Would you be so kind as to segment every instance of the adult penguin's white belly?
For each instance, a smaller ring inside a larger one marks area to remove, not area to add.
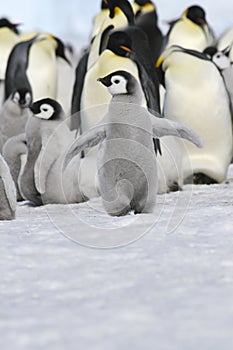
[[[12,49],[13,49],[14,45],[16,45],[20,40],[18,35],[13,32],[8,28],[1,28],[0,31],[0,50],[1,54],[0,65],[0,80],[4,80],[5,79],[5,75],[7,64],[8,58]]]
[[[45,39],[39,42],[34,43],[31,48],[29,58],[29,63],[27,71],[28,78],[30,82],[32,88],[33,94],[33,100],[36,101],[40,99],[48,97],[52,98],[56,98],[57,90],[57,67],[55,51],[56,49],[56,43],[54,39]]]
[[[225,180],[227,171],[231,158],[232,142],[231,121],[231,117],[229,105],[229,99],[221,76],[215,66],[208,63],[208,70],[206,64],[201,65],[204,69],[200,70],[200,64],[197,68],[194,63],[191,68],[193,74],[181,74],[179,70],[175,69],[170,70],[169,67],[166,73],[166,92],[164,106],[164,115],[171,119],[182,122],[193,128],[203,138],[204,144],[204,148],[198,149],[186,141],[185,144],[191,160],[192,169],[186,165],[184,166],[185,178],[193,173],[203,173],[220,183]],[[197,78],[202,76],[202,79]]]

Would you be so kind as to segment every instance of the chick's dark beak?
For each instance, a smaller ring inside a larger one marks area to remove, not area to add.
[[[98,78],[97,81],[101,82],[104,86],[109,87],[111,84],[110,80],[108,78],[104,77],[105,78]]]

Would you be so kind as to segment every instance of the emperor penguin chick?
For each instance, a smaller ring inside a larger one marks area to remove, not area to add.
[[[75,138],[75,132],[71,132],[67,125],[64,112],[61,106],[57,101],[48,98],[37,101],[30,107],[33,114],[33,119],[38,122],[38,135],[34,135],[34,141],[32,138],[32,143],[38,138],[40,138],[41,146],[33,167],[34,171],[33,172],[34,178],[28,179],[32,181],[36,190],[40,195],[42,203],[45,204],[53,203],[58,204],[75,203],[83,201],[83,199],[80,193],[78,183],[78,175],[80,158],[79,156],[75,157],[67,168],[64,174],[62,174],[62,167],[64,160],[64,155],[67,148]]]
[[[9,139],[7,141],[4,145],[2,151],[3,156],[6,161],[8,165],[14,182],[16,187],[17,193],[17,201],[21,201],[24,200],[20,191],[18,183],[19,183],[21,175],[23,171],[26,160],[27,152],[26,138],[26,134],[24,133],[12,137]]]
[[[112,97],[107,114],[103,118],[102,122],[82,135],[81,137],[74,142],[65,159],[64,168],[66,168],[70,160],[78,153],[88,147],[91,147],[101,143],[98,155],[98,173],[100,188],[100,193],[102,197],[104,206],[108,214],[115,216],[125,215],[132,210],[136,213],[149,213],[153,211],[156,202],[157,184],[157,175],[156,158],[153,145],[153,137],[159,137],[167,135],[174,135],[188,139],[201,147],[201,141],[198,135],[193,131],[182,124],[155,117],[148,110],[141,106],[141,101],[143,94],[141,87],[133,75],[125,71],[116,71],[100,79],[99,77],[99,82],[106,86]]]
[[[224,79],[228,92],[230,96],[232,106],[233,108],[233,62],[231,62],[230,53],[232,51],[233,51],[231,46],[227,46],[224,50],[219,50],[215,47],[210,47],[206,48],[203,52],[209,57],[210,57],[212,61],[216,64],[222,75]]]
[[[12,137],[20,134],[25,131],[25,126],[30,115],[29,106],[32,101],[32,97],[31,93],[28,89],[20,88],[13,92],[3,104],[0,110],[0,149],[1,151],[3,146],[8,139]]]
[[[12,178],[7,164],[1,154],[0,157],[0,220],[11,220],[15,218],[16,204],[16,191],[14,183]]]

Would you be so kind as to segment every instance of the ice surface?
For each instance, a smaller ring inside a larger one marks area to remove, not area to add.
[[[131,215],[121,218],[112,218],[104,214],[100,198],[83,204],[70,206],[50,205],[35,208],[23,203],[18,206],[16,221],[0,222],[0,274],[1,278],[0,287],[1,308],[0,313],[0,348],[6,350],[33,350],[88,349],[99,350],[184,349],[194,350],[198,349],[225,350],[232,349],[233,339],[233,166],[231,165],[227,184],[204,186],[185,186],[183,192],[160,195],[154,215]],[[121,248],[109,249],[89,248],[83,245],[109,247],[116,245],[125,245]],[[79,244],[65,237],[60,231],[74,239],[79,240]]]

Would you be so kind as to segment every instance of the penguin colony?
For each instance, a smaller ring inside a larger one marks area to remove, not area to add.
[[[178,18],[169,22],[167,32],[163,34],[158,25],[158,12],[155,4],[150,0],[102,0],[100,10],[93,20],[89,44],[78,58],[60,39],[49,33],[43,32],[20,33],[18,26],[6,18],[0,20],[0,220],[14,220],[18,201],[28,201],[35,205],[79,203],[100,195],[105,209],[109,215],[118,216],[125,215],[132,211],[136,214],[153,212],[157,194],[181,189],[184,183],[205,184],[225,182],[228,168],[233,158],[232,117],[233,89],[233,29],[229,30],[218,39],[208,23],[205,10],[201,6],[193,5],[184,10]]]

